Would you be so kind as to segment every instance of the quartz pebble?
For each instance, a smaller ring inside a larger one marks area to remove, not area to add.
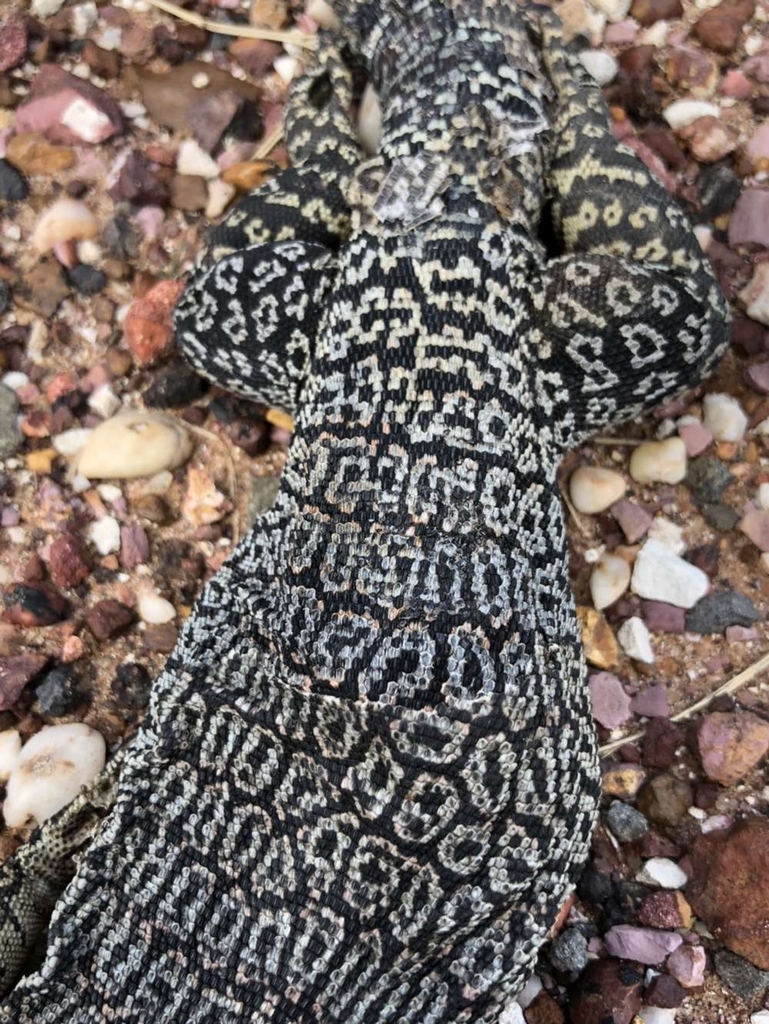
[[[46,726],[27,741],[17,758],[8,780],[3,812],[6,824],[12,828],[22,827],[31,819],[38,824],[45,821],[75,798],[83,786],[91,782],[105,765],[106,745],[100,734],[83,723]]]
[[[140,618],[147,624],[164,624],[173,620],[176,616],[176,610],[171,603],[153,592],[145,591],[138,596],[137,607]]]
[[[325,0],[308,0],[305,10],[307,15],[321,27],[321,28],[336,31],[340,30],[341,24],[333,9],[332,5]]]
[[[706,101],[681,99],[673,102],[663,111],[663,117],[671,128],[678,129],[691,124],[699,118],[706,116],[720,117],[719,107]]]
[[[655,539],[650,539],[645,542],[635,561],[631,581],[631,589],[640,597],[689,609],[710,590],[710,580],[704,572],[673,553]]]
[[[645,442],[633,450],[629,465],[630,476],[639,483],[661,482],[671,484],[677,484],[685,478],[687,469],[687,454],[685,442],[680,437],[674,436],[661,441],[653,441]]]
[[[196,141],[187,138],[180,144],[177,156],[177,170],[179,174],[200,177],[207,179],[213,179],[219,176],[220,168],[214,159],[200,147]]]
[[[579,55],[580,61],[591,76],[599,85],[603,86],[608,84],[616,77],[618,69],[617,60],[606,50],[582,50]]]
[[[625,480],[618,472],[600,467],[585,466],[579,468],[572,473],[569,482],[570,496],[576,510],[584,514],[594,514],[605,510],[624,496],[626,488]]]
[[[765,325],[769,325],[769,263],[761,262],[755,266],[751,280],[743,290],[739,293],[739,297],[745,305],[747,314],[749,318]]]
[[[748,419],[737,400],[731,396],[719,393],[707,394],[703,400],[704,412],[703,420],[705,427],[711,431],[717,441],[738,442],[742,440],[748,425]]]
[[[99,225],[97,218],[83,203],[73,199],[63,198],[58,200],[46,209],[38,219],[30,241],[40,254],[51,251],[58,243],[78,239],[89,239],[98,235]]]
[[[638,1019],[644,1024],[675,1024],[677,1012],[675,1008],[662,1008],[654,1006],[642,1006],[638,1015]]]
[[[120,526],[117,520],[111,516],[104,516],[88,528],[88,537],[101,555],[105,556],[120,549]]]
[[[625,653],[634,660],[647,664],[653,664],[655,660],[651,645],[649,630],[641,618],[635,616],[626,620],[617,632],[617,638]]]
[[[106,421],[94,430],[77,459],[77,471],[89,479],[122,478],[126,479],[153,475],[165,469],[174,469],[186,462],[192,451],[192,442],[188,431],[176,420],[156,413],[140,412],[124,412]]]
[[[4,731],[0,732],[0,784],[4,783],[8,780],[22,746],[20,734],[14,729],[9,729]]]
[[[631,570],[627,561],[619,556],[610,554],[604,554],[599,561],[591,574],[589,586],[595,608],[600,611],[610,606],[624,594],[630,584]]]
[[[664,889],[673,890],[678,889],[685,885],[688,879],[687,874],[674,862],[668,858],[660,857],[654,857],[645,862],[642,869],[636,874],[636,880],[645,884],[658,886]]]

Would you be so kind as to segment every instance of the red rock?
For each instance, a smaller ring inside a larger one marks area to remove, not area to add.
[[[4,609],[2,620],[19,626],[34,627],[52,625],[63,620],[67,616],[68,605],[63,596],[49,583],[39,583],[34,585],[16,584],[3,596]]]
[[[692,877],[685,893],[697,916],[703,920],[716,939],[763,970],[769,970],[769,886],[765,883],[769,875],[769,818],[751,818],[739,822],[730,828],[697,837],[691,851]]]
[[[729,69],[725,74],[721,82],[720,91],[724,96],[740,100],[746,100],[750,98],[752,90],[751,83],[744,73],[736,69]]]
[[[630,699],[624,690],[619,680],[609,672],[601,672],[591,675],[589,682],[593,717],[606,728],[613,729],[621,725],[631,717],[630,706]]]
[[[611,1021],[615,1024],[631,1024],[641,1007],[642,1000],[643,972],[639,965],[613,959],[604,959],[591,962],[579,979],[570,1003],[570,1013],[573,1024],[606,1024]]]
[[[681,1006],[684,1000],[689,994],[674,978],[666,974],[661,974],[654,977],[646,989],[645,998],[646,1003],[652,1006],[663,1008],[675,1008]]]
[[[642,26],[647,27],[660,20],[669,20],[680,18],[683,13],[683,8],[680,0],[634,0],[630,10],[631,16],[637,20]]]
[[[22,64],[25,58],[28,41],[28,34],[25,20],[20,11],[14,8],[0,22],[0,73],[13,69]]]
[[[115,184],[109,190],[110,197],[116,201],[127,201],[138,204],[153,204],[161,206],[168,201],[168,188],[165,178],[167,172],[163,171],[140,151],[134,151],[129,154],[120,168]]]
[[[106,599],[99,602],[90,609],[86,615],[86,623],[95,637],[100,640],[106,640],[125,631],[134,622],[134,615],[131,609],[117,600],[111,599]]]
[[[636,693],[631,700],[631,709],[634,714],[652,718],[660,717],[667,718],[670,713],[668,692],[664,684],[653,684]]]
[[[0,712],[13,707],[24,689],[43,669],[48,661],[48,655],[29,653],[0,658]]]
[[[648,725],[643,738],[642,753],[642,763],[647,767],[668,770],[674,762],[676,751],[683,741],[683,737],[680,727],[666,718],[652,718]]]
[[[141,367],[152,365],[170,352],[173,347],[174,332],[171,317],[173,309],[183,289],[183,281],[163,280],[151,287],[145,295],[132,303],[125,318],[124,325],[125,339],[136,364]]]
[[[717,53],[726,54],[731,53],[739,43],[743,27],[752,16],[755,10],[755,0],[724,0],[721,4],[707,11],[694,25],[692,34],[703,45]]]
[[[112,98],[91,83],[75,76],[54,65],[49,64],[41,66],[26,101],[17,108],[16,132],[39,132],[52,142],[97,144],[123,132],[125,125],[119,106]]]
[[[166,653],[172,653],[178,638],[178,628],[173,622],[163,624],[149,625],[143,635],[142,643],[145,650],[153,652]]]
[[[52,580],[57,587],[67,589],[78,585],[89,575],[90,571],[88,552],[86,546],[79,536],[69,533],[64,533],[52,542],[49,553],[49,568]]]
[[[611,506],[611,513],[619,524],[629,544],[634,544],[646,534],[652,523],[652,516],[642,507],[627,499],[620,499]]]
[[[81,58],[96,75],[106,80],[117,78],[120,72],[120,57],[116,51],[104,49],[90,39],[85,42],[81,54]]]
[[[679,947],[669,957],[666,965],[669,972],[681,986],[687,989],[700,988],[704,983],[704,974],[706,963],[706,954],[702,946],[697,945],[693,946],[686,944]]]
[[[660,891],[655,892],[644,898],[638,912],[638,919],[641,924],[652,928],[674,930],[681,928],[690,929],[693,919],[691,908],[681,892]]]
[[[564,1016],[563,1011],[556,1001],[543,989],[528,1006],[524,1012],[524,1018],[527,1024],[564,1024]]]
[[[702,719],[697,732],[698,750],[703,769],[709,778],[726,786],[730,786],[746,775],[769,752],[769,723],[752,712],[713,712]]]
[[[138,524],[129,524],[121,527],[121,545],[119,554],[121,565],[128,570],[134,569],[138,565],[148,561],[150,553],[150,547],[147,535],[143,528]]]
[[[643,618],[650,631],[658,632],[682,633],[685,628],[685,610],[664,602],[644,600],[641,607]]]

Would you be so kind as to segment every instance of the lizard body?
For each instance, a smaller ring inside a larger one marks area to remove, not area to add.
[[[378,155],[364,162],[348,114],[350,83],[333,39],[322,41],[318,65],[297,83],[286,115],[292,168],[243,202],[213,234],[177,310],[178,343],[198,371],[239,394],[294,414],[298,427],[279,496],[204,591],[152,695],[145,723],[124,757],[113,810],[94,836],[53,916],[44,963],[17,985],[0,1009],[0,1022],[138,1021],[300,1024],[490,1024],[521,988],[586,858],[600,789],[583,654],[567,570],[567,544],[555,473],[564,451],[610,423],[638,415],[707,374],[726,345],[726,308],[685,217],[643,166],[612,138],[599,91],[562,40],[557,18],[486,0],[340,0],[336,7],[383,100],[383,137]],[[551,217],[560,252],[548,253],[538,234],[541,218]],[[0,952],[25,924],[0,913]],[[30,843],[44,843],[56,820],[40,828]]]

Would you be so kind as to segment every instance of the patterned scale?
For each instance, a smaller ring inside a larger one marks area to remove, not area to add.
[[[684,216],[642,165],[613,139],[598,89],[563,42],[555,15],[486,0],[338,0],[346,42],[365,62],[385,107],[380,152],[364,163],[349,118],[351,83],[335,39],[322,39],[317,64],[296,84],[286,119],[293,167],[244,200],[212,235],[177,309],[178,344],[199,372],[239,394],[289,411],[298,423],[280,494],[205,590],[154,690],[145,724],[121,760],[111,813],[83,822],[90,794],[41,828],[0,875],[0,951],[8,958],[5,983],[12,984],[62,882],[61,855],[78,854],[79,867],[53,912],[44,963],[18,982],[0,1009],[0,1020],[23,1024],[105,1021],[236,1024],[492,1024],[524,984],[587,855],[600,790],[594,737],[555,473],[565,450],[601,428],[645,411],[707,374],[727,345],[727,309]],[[539,237],[546,217],[561,252],[549,255]],[[49,879],[45,894],[29,896],[33,873]]]

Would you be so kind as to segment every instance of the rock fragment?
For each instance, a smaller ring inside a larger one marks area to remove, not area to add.
[[[747,711],[738,713],[728,712],[712,712],[704,717],[697,731],[697,746],[703,768],[707,776],[725,786],[733,785],[755,767],[769,751],[769,723],[755,714]]]
[[[188,459],[192,451],[192,444],[188,431],[177,421],[157,413],[127,412],[116,416],[97,427],[89,437],[77,460],[78,471],[89,479],[126,479],[153,475],[167,469],[175,469]]]

